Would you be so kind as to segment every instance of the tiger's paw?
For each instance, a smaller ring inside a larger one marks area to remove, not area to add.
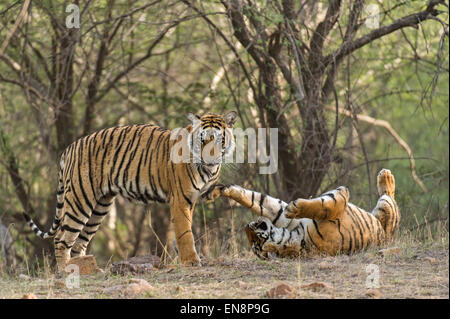
[[[181,264],[185,267],[201,267],[201,261],[199,257],[196,254],[185,258],[183,258],[181,260]]]
[[[221,193],[223,197],[224,196],[230,198],[234,198],[242,196],[243,191],[242,188],[236,185],[227,185],[221,189]]]
[[[200,267],[202,266],[201,262],[193,261],[186,261],[182,263],[182,266],[189,268],[192,267]]]
[[[307,200],[302,199],[298,199],[294,201],[291,201],[286,208],[285,213],[285,217],[291,219],[300,218],[304,208],[304,205]]]
[[[182,266],[187,267],[200,267],[202,266],[200,260],[196,261],[198,260],[192,260],[188,261],[183,261],[181,262]]]
[[[282,258],[296,258],[300,256],[301,256],[301,249],[300,244],[296,243],[294,243],[287,245],[282,245],[284,246],[278,248],[277,251],[277,255]]]
[[[229,185],[219,184],[217,184],[212,187],[212,191],[209,191],[201,197],[207,203],[213,202],[213,201],[222,196],[227,196],[223,193],[229,188]]]
[[[390,170],[386,169],[382,169],[378,174],[377,179],[377,187],[379,196],[381,196],[385,194],[391,197],[392,198],[394,198],[395,194],[395,180],[393,175]]]

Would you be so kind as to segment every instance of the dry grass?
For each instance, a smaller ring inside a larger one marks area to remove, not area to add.
[[[380,291],[383,298],[449,298],[449,255],[448,233],[439,240],[418,242],[405,234],[391,245],[400,248],[400,253],[383,257],[378,254],[379,247],[352,256],[320,257],[305,259],[273,259],[269,261],[261,261],[247,251],[234,256],[223,256],[218,258],[204,259],[204,267],[186,268],[177,265],[169,265],[152,273],[133,277],[146,279],[154,288],[151,292],[137,297],[144,298],[267,298],[269,290],[283,281],[293,288],[293,294],[288,298],[367,298],[366,291],[367,265],[373,264],[378,266],[380,277]],[[124,298],[120,291],[112,292],[104,292],[106,288],[121,284],[127,284],[133,276],[118,276],[107,273],[81,277],[80,289],[68,289],[47,270],[43,270],[39,276],[27,278],[16,276],[12,277],[5,275],[0,276],[0,298],[20,298],[27,293],[33,293],[39,298]],[[333,287],[316,291],[301,288],[300,286],[314,282],[323,282]]]

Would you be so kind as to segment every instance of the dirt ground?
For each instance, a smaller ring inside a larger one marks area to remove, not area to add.
[[[390,254],[383,256],[379,253],[380,248],[375,248],[352,256],[320,257],[305,259],[284,259],[274,258],[267,261],[259,260],[250,253],[244,253],[238,257],[226,256],[213,259],[203,259],[203,267],[184,268],[178,265],[169,265],[142,275],[113,275],[107,270],[103,273],[81,277],[79,288],[67,288],[64,280],[55,278],[48,270],[37,277],[24,274],[13,276],[0,275],[0,298],[21,298],[26,294],[32,294],[37,298],[199,298],[253,298],[257,299],[273,297],[280,298],[449,298],[449,251],[447,243],[440,245],[416,245],[392,250]],[[151,287],[140,293],[127,293],[125,288],[136,278],[145,279]],[[279,294],[269,291],[281,283],[286,284]]]

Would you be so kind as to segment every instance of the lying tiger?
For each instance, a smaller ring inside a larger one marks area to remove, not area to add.
[[[227,186],[221,185],[217,186],[211,195],[227,197],[250,209],[260,217],[257,221],[251,222],[244,228],[253,252],[262,259],[266,259],[271,251],[281,257],[291,257],[315,254],[326,254],[333,255],[344,253],[350,254],[373,245],[378,245],[390,241],[400,222],[400,214],[394,198],[395,194],[395,182],[394,177],[388,169],[382,169],[377,176],[377,186],[379,197],[376,207],[370,213],[365,211],[349,202],[349,192],[347,188],[342,186],[313,199],[298,199],[288,203],[278,199],[234,185]]]

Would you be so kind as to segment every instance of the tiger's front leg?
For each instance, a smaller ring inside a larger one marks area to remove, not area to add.
[[[192,231],[192,218],[195,204],[190,205],[190,204],[183,200],[178,200],[174,199],[170,204],[171,215],[171,219],[174,225],[175,235],[181,263],[186,266],[195,266],[200,265],[200,259],[196,251],[194,239]]]
[[[246,189],[237,185],[231,185],[223,186],[223,185],[218,187],[222,197],[226,197],[235,201],[244,207],[248,208],[254,213],[259,216],[268,218],[275,223],[276,221],[283,222],[285,218],[281,216],[288,204],[283,201],[268,195]]]

